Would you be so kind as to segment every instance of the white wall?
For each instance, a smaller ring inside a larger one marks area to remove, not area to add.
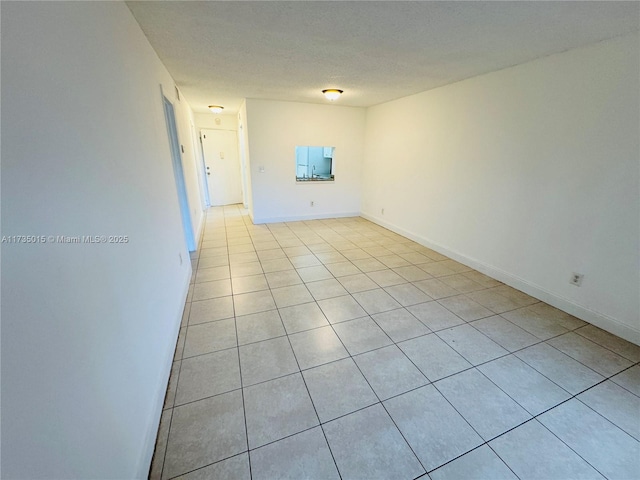
[[[200,155],[199,140],[192,135],[197,135],[194,116],[186,98],[181,95],[179,100],[175,98],[175,88],[171,89],[173,79],[169,77],[167,81],[168,88],[164,88],[164,93],[172,102],[174,107],[179,140],[183,148],[182,163],[194,237],[197,246],[200,240],[201,233],[204,223],[204,191],[202,187],[202,173],[199,169]]]
[[[159,85],[173,99],[174,84],[123,2],[2,2],[2,235],[128,235],[127,244],[2,244],[2,478],[146,478],[191,270],[182,229]],[[191,111],[184,101],[175,107],[191,201],[194,197],[189,153],[191,143],[185,121]]]
[[[238,120],[236,115],[232,114],[224,114],[202,113],[194,113],[195,122],[198,129],[209,129],[236,130],[238,129]],[[216,123],[218,119],[220,123]]]
[[[243,199],[245,207],[248,208],[250,218],[253,220],[253,206],[252,187],[250,169],[250,156],[248,136],[248,128],[246,120],[247,116],[246,99],[241,105],[237,116],[239,140],[239,149],[243,186]]]
[[[246,104],[246,122],[249,129],[250,169],[252,189],[253,221],[257,223],[357,215],[360,211],[361,181],[361,169],[365,121],[365,109],[339,106],[247,99]],[[335,146],[333,168],[336,182],[316,182],[300,183],[295,181],[296,169],[295,146]],[[260,173],[260,167],[264,167],[264,172]],[[310,206],[312,200],[315,206]]]
[[[407,234],[439,250],[580,317],[635,342],[640,343],[639,145],[639,40],[636,34],[553,56],[370,108],[367,114],[366,147],[363,181],[363,213],[371,219]],[[585,274],[581,288],[567,283],[572,272]]]

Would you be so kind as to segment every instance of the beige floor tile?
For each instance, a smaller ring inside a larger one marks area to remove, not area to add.
[[[437,279],[428,279],[415,282],[412,283],[429,296],[434,299],[439,299],[459,295],[460,292],[449,286]]]
[[[547,341],[547,343],[604,376],[608,377],[614,375],[631,366],[632,362],[601,346],[583,337],[572,332],[565,334]]]
[[[514,354],[519,358],[555,383],[572,394],[577,394],[595,385],[605,379],[601,375],[554,348],[544,343],[541,343],[519,351]]]
[[[507,463],[520,478],[569,478],[604,479],[596,470],[538,422],[533,420],[496,439],[489,444]]]
[[[179,480],[199,480],[222,479],[245,480],[251,480],[249,461],[249,457],[247,453],[240,454],[186,474],[179,477]]]
[[[338,468],[344,478],[395,478],[416,478],[426,472],[423,468],[389,416],[381,405],[375,405],[322,425]]]
[[[530,333],[543,340],[548,339],[568,332],[568,330],[554,320],[542,317],[538,314],[529,308],[525,307],[520,309],[507,312],[500,315]]]
[[[322,311],[316,302],[311,302],[303,304],[287,307],[279,309],[280,315],[287,332],[290,335],[299,332],[329,325],[329,323]]]
[[[435,301],[431,301],[420,304],[407,307],[407,310],[411,313],[432,331],[436,331],[451,327],[465,323],[461,318],[455,315]]]
[[[294,286],[289,286],[272,289],[271,292],[278,308],[281,308],[310,302],[314,300],[306,285],[292,285]]]
[[[434,334],[429,334],[402,342],[398,344],[400,348],[407,356],[431,382],[438,380],[469,368],[473,366]]]
[[[411,479],[424,475],[425,467],[432,479],[484,478],[499,479],[568,477],[600,478],[594,467],[609,478],[629,478],[634,467],[627,460],[638,456],[640,379],[640,348],[509,286],[389,230],[358,217],[253,225],[243,207],[235,205],[208,209],[199,251],[189,253],[193,270],[181,322],[149,478],[204,480],[210,478],[386,478]]]
[[[251,459],[253,480],[270,480],[277,478],[339,480],[340,478],[332,456],[321,428],[315,427],[311,429],[251,451]]]
[[[393,397],[427,384],[428,380],[396,345],[391,345],[355,356],[354,360],[378,397],[383,400]]]
[[[351,355],[355,355],[391,344],[391,340],[377,324],[370,317],[366,317],[338,323],[332,326]]]
[[[277,310],[271,310],[243,316],[236,317],[236,324],[238,340],[239,345],[257,342],[285,335],[284,327],[279,314]]]
[[[470,325],[465,324],[436,332],[436,335],[443,340],[452,348],[473,365],[477,365],[508,354],[509,352]]]
[[[525,348],[541,341],[540,339],[531,334],[505,319],[497,315],[471,322],[470,324],[504,348],[512,352]]]
[[[325,265],[327,269],[335,278],[361,273],[359,269],[349,261],[345,261],[343,262],[333,263]]]
[[[348,357],[349,355],[340,339],[330,326],[326,326],[293,334],[289,336],[290,341],[301,369],[304,370]]]
[[[433,386],[429,385],[393,398],[384,402],[385,407],[409,444],[427,470],[432,470],[483,443],[482,439],[465,420]]]
[[[397,285],[384,288],[384,290],[394,298],[400,304],[405,307],[422,303],[432,300],[432,298],[410,283]]]
[[[192,301],[197,301],[227,296],[231,295],[231,281],[228,279],[198,283],[194,284],[193,291]]]
[[[493,312],[464,295],[460,295],[437,300],[440,304],[467,322],[487,317],[492,316]]]
[[[233,308],[233,301],[231,296],[192,302],[189,317],[189,326],[200,323],[208,322],[233,317],[234,313]]]
[[[367,316],[367,313],[353,297],[349,295],[345,296],[339,297],[318,301],[318,303],[328,321],[333,324],[361,317]]]
[[[576,397],[581,401],[637,440],[640,440],[640,397],[635,395],[611,381],[606,381],[588,390]]]
[[[311,282],[305,284],[316,301],[348,294],[347,290],[335,279],[328,279],[315,282]]]
[[[612,479],[633,478],[637,476],[638,468],[638,458],[640,458],[640,443],[606,419],[576,399],[572,399],[565,403],[540,416],[538,420],[562,441],[606,477]]]
[[[274,289],[279,287],[295,285],[303,283],[302,280],[295,269],[269,273],[265,274],[266,279],[270,288]]]
[[[191,471],[245,451],[247,443],[243,412],[242,393],[238,390],[174,408],[173,412],[162,478],[167,479]]]
[[[232,318],[227,319],[188,326],[182,358],[187,358],[237,346],[236,331],[236,321]]]
[[[611,378],[612,381],[630,391],[640,397],[640,365],[636,365]]]
[[[307,370],[303,371],[303,376],[321,423],[323,423],[353,412],[378,402],[378,399],[366,380],[351,358],[346,358]]]
[[[366,275],[363,273],[356,273],[358,274],[340,277],[338,280],[346,290],[350,293],[355,293],[378,288],[378,285]]]
[[[244,389],[244,394],[246,417],[246,426],[248,434],[249,448],[253,449],[306,430],[319,424],[318,418],[300,373],[297,373],[249,387]]]
[[[480,435],[487,441],[500,435],[532,418],[530,414],[477,370],[471,369],[446,378],[436,382],[435,386],[440,392]]]
[[[240,373],[237,349],[228,349],[182,360],[175,400],[176,406],[234,390],[240,388]]]
[[[299,371],[298,365],[287,337],[278,337],[271,339],[246,345],[239,347],[242,382],[244,387],[291,374]]]
[[[276,258],[274,259],[261,260],[261,265],[263,273],[281,272],[279,271],[293,270],[294,268],[293,264],[286,258]]]
[[[430,333],[432,331],[427,327],[406,309],[403,308],[372,315],[373,320],[377,323],[394,342],[399,342]]]
[[[408,266],[404,266],[393,268],[394,272],[399,275],[407,281],[411,282],[429,279],[431,276],[423,270],[413,264]]]
[[[264,274],[260,274],[256,275],[253,275],[241,277],[237,277],[232,279],[232,286],[233,294],[239,294],[252,292],[269,289],[269,285]]]
[[[235,315],[240,316],[275,309],[276,305],[273,297],[271,291],[268,290],[262,291],[243,294],[233,296],[233,303],[235,310]]]
[[[576,333],[634,362],[640,362],[640,346],[631,343],[592,325],[587,325],[576,330],[575,333]]]

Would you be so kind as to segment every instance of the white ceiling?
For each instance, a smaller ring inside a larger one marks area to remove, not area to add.
[[[341,1],[337,2],[153,1],[127,1],[128,6],[155,50],[196,112],[206,112],[208,104],[222,104],[229,113],[236,112],[243,98],[255,98],[319,103],[327,103],[319,91],[333,86],[346,92],[336,104],[363,107],[377,104],[532,60],[544,56],[636,31],[640,28],[640,2],[552,1],[469,2]]]

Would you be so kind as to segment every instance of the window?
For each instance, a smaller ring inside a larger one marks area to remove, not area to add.
[[[334,181],[333,168],[333,159],[335,151],[335,147],[327,146],[297,146],[295,151],[296,169],[296,182],[327,181]]]

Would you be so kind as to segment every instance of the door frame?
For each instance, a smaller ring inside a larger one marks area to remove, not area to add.
[[[247,188],[247,176],[246,155],[246,151],[244,125],[240,119],[238,125],[238,140],[239,152],[241,168],[241,178],[243,202],[243,206],[245,209],[248,208]]]
[[[163,105],[171,155],[177,194],[185,240],[188,251],[195,251],[196,247],[188,201],[183,169],[180,146],[175,117],[175,110],[173,104],[164,94],[161,86]]]
[[[201,127],[199,132],[201,143],[202,155],[206,186],[208,202],[210,207],[213,206],[211,195],[209,191],[210,185],[210,172],[207,171],[207,158],[205,154],[204,145],[205,134],[207,131],[216,132],[226,132],[234,134],[235,145],[239,170],[239,185],[241,193],[241,201],[244,207],[246,200],[246,191],[245,178],[241,152],[241,147],[238,136],[240,130],[236,130],[228,128],[221,128]]]

